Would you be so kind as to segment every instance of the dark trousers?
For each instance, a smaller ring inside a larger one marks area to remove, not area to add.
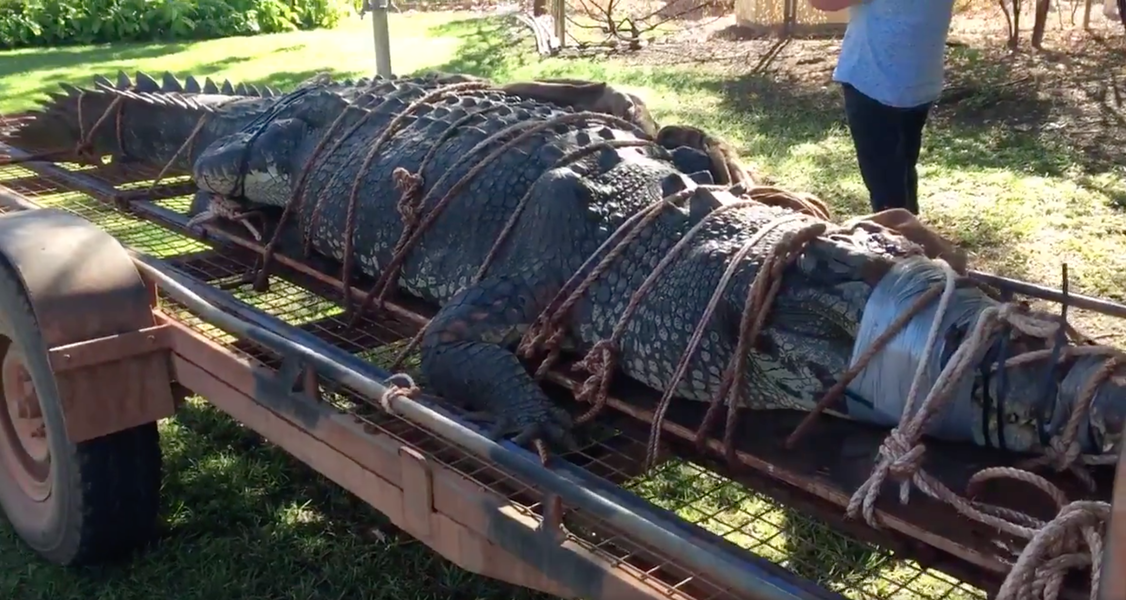
[[[857,156],[862,177],[869,192],[873,213],[893,208],[904,208],[918,215],[917,189],[918,185],[916,166],[920,151],[923,131],[932,103],[909,108],[899,108],[885,105],[846,84],[842,83],[846,118]]]

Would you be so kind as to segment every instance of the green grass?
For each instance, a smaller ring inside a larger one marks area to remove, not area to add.
[[[60,570],[35,561],[7,529],[0,528],[0,598],[31,600],[152,598],[405,598],[520,598],[531,594],[463,573],[390,527],[382,517],[206,406],[192,403],[177,419],[161,424],[167,461],[164,494],[165,535],[152,549],[128,563],[81,571]],[[1011,75],[970,48],[958,48],[951,55],[952,78],[972,83],[973,93],[957,104],[937,108],[927,132],[920,170],[924,217],[973,253],[976,267],[1053,284],[1060,260],[1070,264],[1074,290],[1121,299],[1126,285],[1126,259],[1119,250],[1126,241],[1126,194],[1121,169],[1074,147],[1062,132],[1039,121],[1017,129],[1046,110],[1039,89],[1006,85]],[[515,39],[507,22],[458,14],[391,15],[393,63],[398,74],[427,69],[474,73],[502,80],[562,75],[612,80],[646,99],[659,121],[694,123],[731,140],[747,160],[786,187],[818,193],[842,216],[864,212],[866,203],[835,90],[751,74],[731,75],[716,66],[663,67],[626,64],[619,60],[537,60],[526,39]],[[0,53],[0,111],[25,111],[58,82],[85,83],[94,73],[113,74],[117,69],[223,76],[238,81],[290,86],[324,69],[339,75],[364,75],[374,70],[369,22],[351,21],[338,30],[178,44],[158,44]],[[680,511],[687,518],[706,518],[704,525],[722,533],[741,526],[732,540],[838,588],[861,588],[890,598],[914,569],[828,532],[819,525],[716,479],[702,480],[686,466],[673,466],[637,488],[657,503],[674,509],[708,491],[708,498]],[[171,242],[144,226],[117,216],[103,224],[126,240],[154,252]],[[941,593],[950,585],[933,576],[909,587]],[[76,198],[58,197],[52,201],[75,207]],[[949,598],[976,597],[968,591],[955,591]],[[1087,323],[1114,330],[1104,320]],[[261,305],[269,297],[248,297]]]

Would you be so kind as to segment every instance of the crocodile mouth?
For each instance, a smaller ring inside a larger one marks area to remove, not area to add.
[[[257,242],[262,242],[262,235],[259,229],[249,222],[249,218],[261,217],[260,211],[248,209],[238,202],[217,194],[210,194],[209,203],[206,209],[190,219],[186,225],[188,229],[198,228],[207,223],[222,219],[242,224]]]

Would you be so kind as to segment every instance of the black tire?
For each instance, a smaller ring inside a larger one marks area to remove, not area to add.
[[[146,543],[155,533],[159,509],[162,459],[156,423],[147,424],[77,444],[71,443],[66,435],[59,396],[36,319],[18,279],[8,265],[0,265],[0,362],[11,352],[18,352],[37,396],[50,457],[49,475],[43,479],[50,482],[50,494],[38,502],[18,483],[9,459],[16,453],[4,439],[5,430],[11,442],[14,431],[2,388],[0,392],[0,505],[17,534],[44,559],[60,565],[86,564],[119,557]]]

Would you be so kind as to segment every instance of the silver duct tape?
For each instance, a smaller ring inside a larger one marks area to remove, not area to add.
[[[917,367],[924,353],[929,331],[935,318],[939,303],[937,299],[916,315],[868,365],[848,387],[846,392],[848,417],[888,427],[894,426],[900,421]],[[867,301],[853,348],[851,366],[883,332],[927,290],[945,281],[945,273],[937,264],[923,257],[915,257],[898,262],[878,283]],[[915,406],[919,408],[940,374],[944,356],[949,356],[955,348],[948,348],[948,334],[955,328],[969,329],[981,311],[996,303],[974,288],[963,288],[955,291],[942,322],[931,358],[924,372]],[[975,371],[961,377],[940,413],[933,417],[924,434],[953,441],[975,441],[973,422],[980,422],[981,408],[972,397]]]
[[[1062,433],[1083,388],[1106,359],[1101,356],[1081,356],[1072,361],[1057,390],[1044,389],[1047,361],[1039,361],[1006,369],[1003,379],[996,371],[984,377],[978,364],[959,380],[938,414],[929,423],[924,434],[949,441],[964,442],[1016,452],[1039,452],[1051,437]],[[867,366],[846,390],[848,417],[888,427],[896,426],[901,420],[908,394],[938,308],[937,299],[918,313]],[[928,259],[919,257],[898,262],[874,288],[864,309],[852,353],[850,367],[891,324],[931,287],[944,284],[945,276],[941,267]],[[969,333],[982,311],[997,303],[973,287],[956,290],[941,322],[936,344],[924,372],[915,409],[919,408],[939,376],[945,361]],[[1086,418],[1080,424],[1076,437],[1084,453],[1102,454],[1116,451],[1126,420],[1126,379],[1113,379],[1099,387]]]

